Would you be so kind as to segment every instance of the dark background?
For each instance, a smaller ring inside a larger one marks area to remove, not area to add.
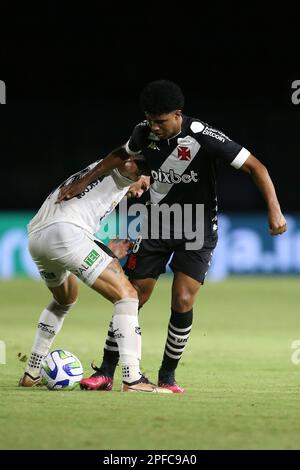
[[[233,139],[245,146],[267,166],[275,185],[284,212],[299,210],[300,136],[300,107],[291,102],[291,83],[300,78],[300,58],[297,15],[292,7],[279,10],[269,7],[264,11],[262,6],[226,4],[208,6],[189,4],[147,3],[137,8],[102,5],[97,9],[87,5],[70,5],[65,11],[58,2],[45,3],[34,10],[26,5],[12,12],[6,3],[1,8],[0,51],[0,79],[7,83],[7,105],[0,107],[0,145],[2,190],[1,209],[37,209],[49,192],[70,174],[82,168],[127,140],[134,125],[143,119],[138,100],[141,88],[151,80],[165,78],[175,81],[182,87],[186,100],[185,113],[201,119],[222,130]],[[263,211],[265,206],[262,198],[248,176],[229,167],[221,166],[219,177],[220,209],[226,211]]]

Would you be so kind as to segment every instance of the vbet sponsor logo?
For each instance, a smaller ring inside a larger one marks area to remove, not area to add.
[[[292,93],[291,97],[291,100],[294,105],[299,105],[300,103],[300,80],[294,80],[291,86],[292,90],[296,90]]]
[[[6,104],[6,86],[4,81],[0,80],[0,104]]]

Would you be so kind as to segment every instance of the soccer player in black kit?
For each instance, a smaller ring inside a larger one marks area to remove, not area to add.
[[[190,203],[194,208],[198,204],[204,204],[204,242],[202,248],[186,249],[186,237],[165,239],[138,239],[125,267],[125,271],[138,293],[140,308],[150,297],[159,275],[165,271],[168,260],[173,253],[170,266],[174,274],[172,290],[171,313],[164,353],[158,376],[159,385],[168,389],[174,393],[185,393],[175,380],[175,371],[186,345],[192,328],[193,306],[200,287],[203,283],[210,264],[212,254],[217,242],[217,227],[216,162],[221,160],[249,174],[260,190],[267,204],[269,229],[271,235],[283,234],[287,229],[286,221],[281,211],[273,184],[265,166],[246,149],[229,138],[223,133],[200,120],[182,114],[184,103],[184,97],[179,85],[167,80],[158,80],[148,84],[141,93],[140,100],[146,119],[135,127],[129,141],[109,154],[100,164],[81,180],[68,187],[63,188],[59,197],[60,202],[71,198],[82,191],[89,183],[126,160],[134,159],[135,154],[143,156],[151,174],[150,199],[151,204],[179,204],[183,207]],[[103,363],[91,377],[82,380],[82,388],[93,390],[104,390],[111,389],[115,369],[119,357],[113,332],[110,326],[104,349]],[[189,222],[195,224],[195,216]]]

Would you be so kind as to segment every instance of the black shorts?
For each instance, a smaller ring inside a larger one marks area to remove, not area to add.
[[[198,250],[185,250],[185,241],[181,240],[153,240],[147,239],[143,240],[139,236],[136,242],[132,253],[130,254],[124,267],[125,272],[130,279],[141,279],[152,278],[157,279],[161,274],[166,272],[166,266],[173,253],[172,259],[170,263],[170,267],[174,273],[181,272],[202,283],[203,283],[210,265],[212,254],[217,242],[217,235],[212,238],[205,241],[203,247]]]

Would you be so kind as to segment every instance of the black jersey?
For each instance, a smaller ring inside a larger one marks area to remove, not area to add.
[[[211,233],[217,230],[216,217],[217,206],[216,183],[216,163],[219,158],[236,168],[241,167],[250,154],[248,150],[233,141],[220,131],[199,120],[184,115],[180,133],[172,138],[162,140],[152,133],[147,121],[143,121],[136,126],[126,146],[127,152],[131,154],[141,153],[145,158],[151,173],[153,183],[150,188],[151,203],[158,204],[204,204],[206,229],[206,234]]]

